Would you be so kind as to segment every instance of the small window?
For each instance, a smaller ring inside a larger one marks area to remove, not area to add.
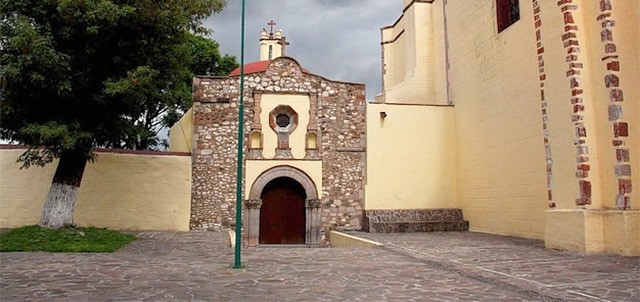
[[[498,33],[502,31],[520,19],[519,0],[496,0]]]
[[[280,127],[284,128],[287,127],[290,123],[290,116],[284,113],[281,113],[276,116],[276,124]]]

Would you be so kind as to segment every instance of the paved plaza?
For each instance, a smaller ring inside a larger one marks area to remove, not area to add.
[[[106,254],[2,253],[0,257],[0,301],[385,301],[640,301],[640,259],[636,257],[594,256],[545,249],[540,241],[466,232],[381,234],[350,233],[383,243],[385,247],[344,249],[333,248],[263,247],[242,250],[245,269],[230,269],[233,259],[233,250],[227,246],[225,233],[203,232],[183,233],[138,233],[139,239],[119,252]]]

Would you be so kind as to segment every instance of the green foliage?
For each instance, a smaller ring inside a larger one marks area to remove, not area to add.
[[[92,158],[91,147],[104,147],[145,149],[157,146],[156,130],[175,121],[177,114],[191,105],[191,80],[194,73],[191,68],[203,66],[205,72],[217,74],[221,67],[230,68],[234,60],[220,56],[216,42],[193,34],[206,34],[207,30],[201,27],[201,21],[213,13],[218,12],[226,5],[226,0],[119,0],[0,0],[0,133],[0,138],[20,142],[35,148],[20,158],[26,166],[46,164],[66,151],[82,154],[88,159]]]
[[[53,230],[36,226],[26,226],[28,227],[17,228],[5,233],[0,234],[0,252],[35,251],[58,252],[114,252],[124,246],[136,239],[136,237],[132,235],[110,230],[95,228],[64,228]]]
[[[225,76],[239,66],[235,57],[227,55],[221,57],[218,49],[219,47],[218,43],[215,41],[203,36],[191,35],[188,40],[187,45],[191,60],[189,68],[194,75],[204,75]]]
[[[226,76],[239,66],[239,65],[235,56],[225,55],[219,60],[218,64],[218,68],[216,71],[215,75],[220,76]]]

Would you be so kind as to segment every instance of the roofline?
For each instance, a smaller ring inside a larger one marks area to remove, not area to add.
[[[317,74],[308,71],[304,69],[298,61],[294,58],[287,56],[281,56],[270,61],[266,70],[249,73],[252,74],[263,73],[268,70],[272,63],[280,59],[289,59],[295,62],[300,68],[303,73],[309,75],[315,76],[331,82],[347,84],[353,85],[357,85],[366,86],[366,83],[349,82],[347,81],[333,80]],[[232,76],[215,76],[201,75],[197,75],[193,78],[210,79],[226,79],[240,76],[240,74]],[[256,61],[257,63],[261,61]],[[250,62],[250,64],[255,62]]]

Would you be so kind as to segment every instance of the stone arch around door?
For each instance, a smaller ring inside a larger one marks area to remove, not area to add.
[[[245,201],[244,213],[245,239],[245,243],[250,246],[254,246],[259,244],[260,224],[260,209],[262,205],[261,195],[267,184],[275,179],[285,177],[296,181],[304,188],[306,195],[305,206],[306,210],[305,245],[318,245],[320,242],[320,208],[321,204],[318,198],[318,192],[312,179],[303,171],[291,166],[276,166],[262,173],[254,182],[251,187],[248,200]]]

